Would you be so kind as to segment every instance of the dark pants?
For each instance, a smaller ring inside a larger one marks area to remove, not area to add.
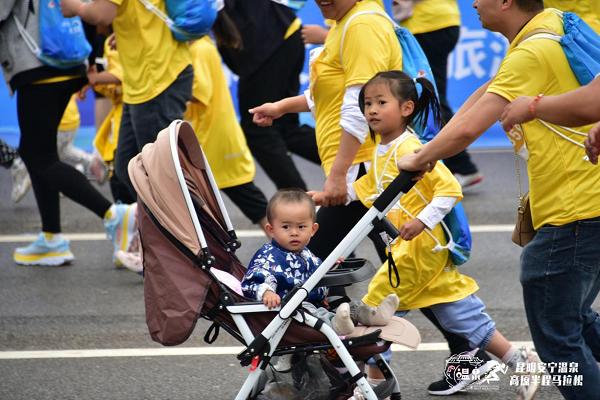
[[[115,156],[115,172],[119,180],[127,186],[134,197],[136,197],[136,193],[130,180],[127,169],[129,161],[140,152],[144,145],[155,141],[158,133],[169,125],[173,120],[182,119],[187,106],[187,102],[191,99],[191,95],[193,79],[193,68],[189,66],[184,69],[170,86],[156,97],[146,102],[138,104],[124,104],[117,148]]]
[[[320,165],[314,129],[306,125],[299,125],[298,114],[288,114],[274,121],[273,126],[269,127],[259,127],[252,122],[252,117],[247,110],[267,102],[274,102],[284,98],[298,95],[299,87],[299,75],[302,70],[304,62],[304,46],[299,31],[288,38],[280,48],[250,76],[241,76],[239,80],[238,91],[239,110],[241,118],[241,125],[250,149],[255,159],[278,188],[288,188],[295,187],[307,190],[306,185],[294,163],[291,157],[291,152]]]
[[[262,219],[266,217],[267,200],[264,194],[253,182],[243,184],[223,189],[222,190],[230,199],[242,212],[244,215],[254,223],[259,223]]]
[[[85,79],[73,79],[67,81],[45,84],[27,85],[17,90],[17,111],[21,135],[19,149],[19,153],[29,172],[42,223],[43,232],[57,233],[61,231],[59,193],[63,193],[67,197],[87,208],[102,218],[111,204],[92,186],[84,175],[71,166],[59,160],[57,149],[57,134],[58,126],[71,95],[82,87]]]
[[[600,370],[596,362],[600,362],[600,315],[591,308],[600,290],[600,217],[593,220],[584,220],[558,227],[546,226],[539,229],[535,237],[523,250],[521,257],[521,280],[526,314],[535,347],[542,361],[547,363],[547,373],[565,378],[582,375],[582,385],[557,386],[561,393],[566,399],[600,399]],[[557,363],[576,367],[577,371],[559,371]]]
[[[457,25],[435,31],[414,35],[421,46],[428,60],[432,70],[439,95],[442,117],[447,123],[454,115],[447,99],[447,73],[448,57],[455,47],[459,38],[460,29]],[[465,150],[443,161],[452,173],[457,173],[465,175],[476,173],[478,170],[466,150]]]

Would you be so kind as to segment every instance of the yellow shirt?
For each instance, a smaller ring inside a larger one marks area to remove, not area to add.
[[[139,0],[108,0],[119,6],[116,17],[113,22],[113,27],[117,37],[117,44],[124,73],[123,86],[123,99],[126,104],[138,104],[146,102],[156,97],[171,85],[186,66],[191,64],[191,59],[187,43],[179,42],[175,40],[166,24],[153,13],[147,10]],[[161,10],[165,12],[165,0],[149,0]]]
[[[209,162],[219,188],[226,188],[236,186],[250,182],[254,179],[255,167],[253,159],[238,121],[224,74],[220,56],[211,39],[207,36],[190,44],[194,69],[193,98],[198,102],[190,102],[184,118],[191,123]]]
[[[569,11],[575,13],[580,17],[598,33],[600,34],[600,0],[579,0],[575,1],[571,0],[544,0],[544,6],[547,8],[555,8],[564,11]]]
[[[561,225],[578,220],[600,216],[600,174],[598,168],[583,160],[584,150],[562,138],[545,127],[539,121],[535,120],[522,125],[525,143],[529,154],[528,168],[531,207],[533,224],[536,229],[546,224]],[[537,29],[549,30],[563,35],[562,20],[555,10],[546,9],[535,17],[524,27],[511,44],[497,74],[494,78],[487,91],[499,95],[509,101],[524,95],[556,95],[574,90],[580,86],[571,70],[560,44],[552,40],[542,39],[534,39],[520,43],[524,36]],[[566,133],[574,140],[583,141],[581,137]],[[590,125],[576,130],[585,132],[589,131]]]
[[[351,15],[363,11],[375,11],[384,12],[376,1],[364,0],[359,2],[339,21],[332,27],[327,36],[323,50],[311,66],[311,91],[315,104],[316,138],[322,165],[326,175],[328,175],[339,147],[342,130],[340,123],[343,98],[346,88],[350,86],[364,84],[379,71],[402,69],[402,58],[401,49],[391,23],[385,17],[377,15],[362,15],[353,19],[347,29],[344,40],[343,57],[343,66],[340,61],[340,49],[343,29]],[[366,141],[360,148],[353,162],[358,163],[370,159],[374,142],[368,137]]]
[[[456,0],[423,0],[416,3],[413,10],[413,15],[407,19],[401,22],[401,25],[408,29],[411,33],[415,34],[426,33],[454,26],[460,26],[461,22],[459,8]]]
[[[395,292],[400,299],[398,310],[409,310],[462,299],[478,290],[477,283],[471,278],[460,273],[456,267],[452,264],[447,251],[432,252],[436,243],[425,231],[411,241],[405,241],[399,238],[392,247],[392,254],[400,276],[400,286],[394,289],[389,283],[387,262],[383,264],[369,284],[368,292],[362,301],[372,306],[378,306],[385,296]],[[396,160],[422,146],[415,135],[408,131],[385,147],[380,146],[386,153],[376,155],[368,172],[353,185],[358,198],[366,207],[370,207],[375,199],[399,173],[396,164]],[[410,215],[417,216],[427,205],[419,195],[417,191],[429,202],[435,197],[455,197],[462,200],[461,187],[452,174],[442,163],[437,163],[433,171],[427,174],[407,193],[401,197],[400,204],[408,213],[396,206],[386,216],[398,228],[413,219]],[[431,232],[444,246],[447,242],[442,227],[438,224]]]
[[[80,124],[80,115],[76,101],[76,95],[72,95],[68,103],[61,120],[58,129],[59,133],[61,130],[62,132],[75,131],[79,128]]]

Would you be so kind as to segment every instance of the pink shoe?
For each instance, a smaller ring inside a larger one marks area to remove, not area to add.
[[[127,252],[120,250],[115,253],[115,257],[121,264],[124,267],[131,271],[138,273],[139,275],[143,275],[143,265],[141,256],[139,252]]]
[[[108,169],[106,165],[103,161],[98,154],[94,153],[91,161],[89,165],[89,172],[94,178],[98,184],[104,184],[108,176]]]

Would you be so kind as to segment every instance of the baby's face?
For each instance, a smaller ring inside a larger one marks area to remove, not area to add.
[[[310,206],[308,202],[298,203],[292,203],[280,202],[275,207],[273,211],[273,218],[272,223],[267,224],[266,228],[269,233],[277,243],[288,251],[299,252],[307,245],[319,226],[314,222]]]

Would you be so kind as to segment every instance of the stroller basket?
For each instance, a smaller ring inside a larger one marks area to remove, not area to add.
[[[333,349],[350,374],[352,382],[359,386],[366,398],[373,400],[377,397],[353,359],[364,360],[389,348],[390,342],[382,339],[385,335],[378,329],[373,329],[359,337],[339,338],[330,326],[303,310],[301,304],[310,290],[318,285],[347,285],[371,276],[374,270],[372,264],[362,261],[350,261],[336,268],[336,260],[347,257],[375,226],[383,225],[386,213],[413,184],[412,175],[403,172],[391,183],[365,215],[304,284],[284,299],[280,308],[269,310],[261,303],[244,298],[238,285],[246,270],[235,255],[239,243],[207,161],[191,127],[187,122],[177,120],[158,134],[156,141],[145,146],[129,165],[129,175],[138,194],[138,219],[144,267],[144,295],[147,325],[152,339],[164,345],[177,345],[188,339],[200,317],[215,321],[204,339],[213,342],[220,326],[247,347],[237,356],[242,365],[254,365],[236,399],[246,399],[256,387],[258,380],[273,356],[301,351],[306,352]],[[418,332],[407,320],[394,319],[395,341],[413,348],[421,341]],[[384,360],[380,359],[393,382],[394,394],[399,394],[397,382]]]

